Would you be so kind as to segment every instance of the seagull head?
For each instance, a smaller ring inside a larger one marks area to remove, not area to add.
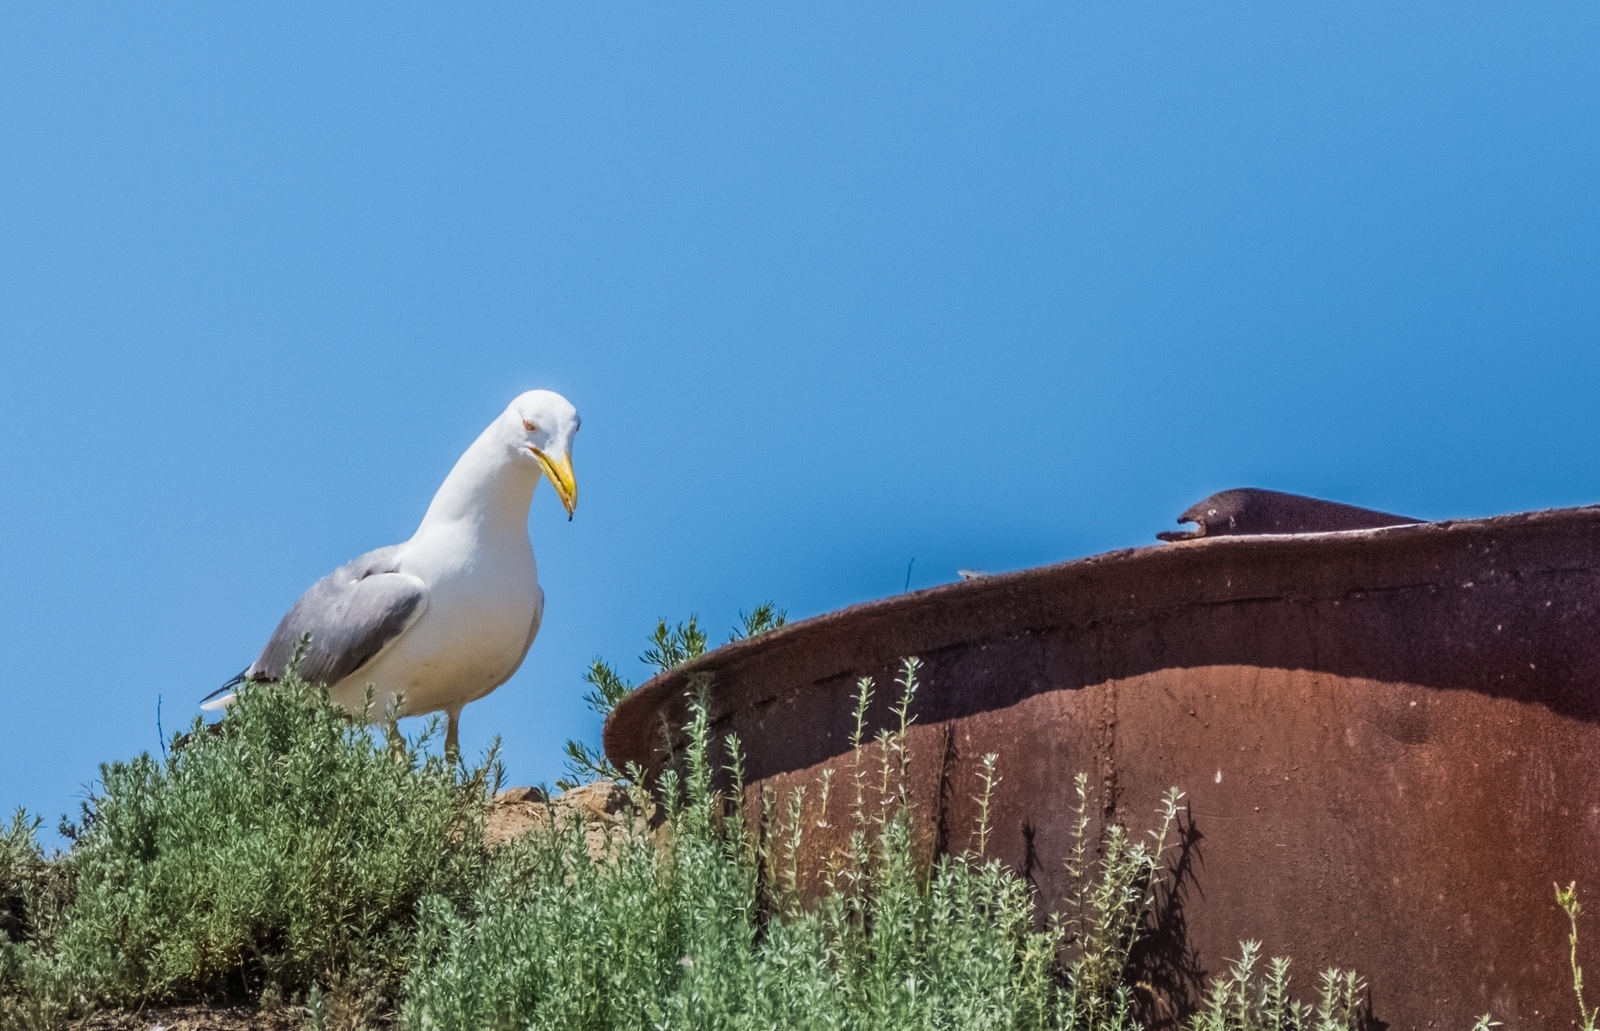
[[[544,390],[534,390],[519,395],[508,408],[507,415],[512,422],[514,449],[519,459],[537,463],[552,484],[571,520],[577,501],[577,487],[571,459],[573,440],[582,422],[574,406],[559,394]]]

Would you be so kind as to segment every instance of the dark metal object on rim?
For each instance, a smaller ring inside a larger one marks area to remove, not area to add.
[[[1036,884],[1045,913],[1062,905],[1074,774],[1090,774],[1104,818],[1146,828],[1169,784],[1189,793],[1181,888],[1144,957],[1148,1013],[1183,1013],[1204,977],[1223,973],[1241,938],[1262,939],[1264,953],[1294,956],[1302,991],[1326,965],[1357,969],[1371,982],[1374,1016],[1395,1028],[1468,1026],[1486,1010],[1510,1028],[1568,1028],[1574,1011],[1563,916],[1554,904],[1552,881],[1600,890],[1600,508],[1577,509],[1300,536],[1222,536],[1105,555],[925,590],[829,614],[717,650],[644,685],[616,708],[604,731],[608,757],[659,771],[682,742],[665,743],[662,727],[682,725],[690,676],[707,674],[714,723],[743,740],[752,791],[814,782],[829,768],[848,778],[851,695],[858,676],[877,678],[874,727],[885,725],[892,680],[903,655],[925,661],[910,746],[917,827],[927,850],[966,848],[983,754],[1001,756],[989,850]],[[837,818],[805,839],[807,870],[815,871],[848,826]],[[1590,927],[1579,960],[1600,970],[1600,925]]]
[[[1220,492],[1200,501],[1183,512],[1177,522],[1197,524],[1194,530],[1160,532],[1156,537],[1169,542],[1227,535],[1293,534],[1366,529],[1418,523],[1416,519],[1304,496],[1255,488],[1240,488]]]

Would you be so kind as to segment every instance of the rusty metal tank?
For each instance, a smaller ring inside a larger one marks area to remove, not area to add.
[[[719,649],[644,685],[618,706],[604,729],[608,757],[658,772],[682,743],[662,729],[682,724],[689,678],[706,674],[714,724],[743,740],[753,793],[816,783],[827,768],[847,774],[852,699],[857,677],[877,678],[873,727],[888,723],[889,688],[904,655],[924,661],[911,738],[911,798],[922,844],[929,851],[967,848],[982,755],[1000,755],[989,851],[1033,882],[1045,913],[1062,903],[1075,773],[1087,772],[1097,792],[1096,819],[1146,828],[1169,785],[1187,792],[1178,886],[1142,959],[1149,1014],[1184,1014],[1206,978],[1223,972],[1244,938],[1262,940],[1264,954],[1292,955],[1303,992],[1327,965],[1358,969],[1370,983],[1373,1018],[1394,1028],[1465,1027],[1486,1011],[1510,1028],[1568,1028],[1575,1017],[1564,916],[1554,903],[1553,882],[1600,889],[1600,506],[1485,518],[1314,533],[1200,537],[922,590],[828,614]],[[1600,922],[1587,929],[1579,960],[1600,971]],[[806,841],[811,870],[834,844],[823,831]]]

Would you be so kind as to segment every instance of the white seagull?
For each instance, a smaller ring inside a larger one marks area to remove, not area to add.
[[[374,717],[447,713],[446,754],[458,754],[459,714],[465,705],[494,691],[518,669],[540,627],[544,598],[527,529],[531,501],[540,477],[548,477],[571,518],[578,498],[570,451],[581,421],[575,408],[560,394],[537,389],[518,396],[461,456],[435,495],[417,531],[408,541],[363,554],[314,584],[285,615],[259,657],[239,675],[202,701],[202,709],[225,708],[243,680],[277,681],[303,635],[311,635],[298,672],[306,681],[326,683],[331,699],[353,713],[362,713],[371,686]]]

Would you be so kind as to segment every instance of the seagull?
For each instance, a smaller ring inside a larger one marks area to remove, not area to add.
[[[571,520],[578,496],[570,453],[581,421],[574,406],[558,393],[538,389],[519,395],[479,436],[455,464],[434,497],[418,529],[408,541],[366,553],[332,572],[309,588],[282,619],[263,651],[251,665],[200,703],[204,710],[228,707],[244,680],[278,682],[304,635],[310,638],[297,671],[305,681],[326,683],[331,699],[352,713],[415,715],[443,711],[447,717],[445,754],[459,755],[459,717],[464,706],[498,688],[519,668],[540,627],[545,602],[526,525],[532,499],[541,477],[549,479]]]

